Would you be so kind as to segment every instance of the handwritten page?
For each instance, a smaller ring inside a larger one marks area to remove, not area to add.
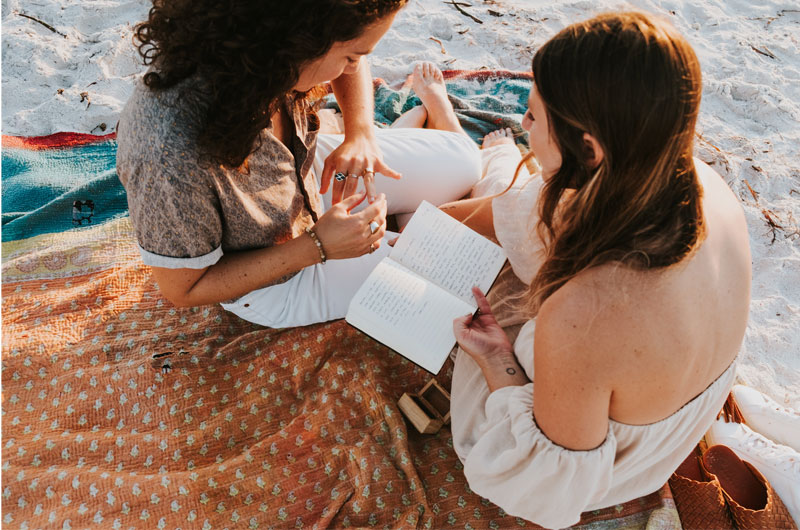
[[[428,202],[423,202],[407,225],[388,257],[474,306],[474,298],[470,289],[476,284],[484,293],[490,288],[506,259],[505,252],[500,247],[443,212]]]
[[[438,372],[456,341],[452,329],[452,322],[454,318],[474,312],[476,307],[474,301],[468,304],[391,260],[386,258],[381,261],[358,291],[350,304],[346,319],[350,323],[432,373]]]
[[[489,289],[506,259],[504,251],[497,245],[462,224],[429,203],[423,201],[388,256],[379,263],[359,289],[349,305],[346,320],[350,323],[432,373],[438,373],[456,341],[451,327],[454,318],[475,312],[476,305],[470,288],[477,284],[485,293]]]

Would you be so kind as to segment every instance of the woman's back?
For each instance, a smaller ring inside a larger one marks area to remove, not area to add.
[[[545,303],[539,317],[564,311],[573,314],[569,321],[584,333],[570,333],[570,343],[579,350],[591,352],[594,377],[610,386],[609,418],[622,423],[643,425],[661,420],[677,410],[711,384],[735,359],[744,334],[748,315],[750,284],[750,259],[748,237],[744,216],[738,201],[719,175],[701,161],[695,163],[704,190],[703,208],[707,231],[705,239],[695,253],[673,266],[642,271],[611,264],[589,269],[569,282]],[[547,323],[540,317],[537,328]]]
[[[571,280],[545,302],[538,318],[537,332],[544,332],[543,326],[556,325],[555,333],[568,338],[553,356],[558,356],[568,349],[587,352],[593,358],[584,360],[583,365],[597,384],[610,386],[609,418],[627,424],[644,425],[665,418],[701,392],[719,376],[736,357],[747,323],[750,287],[750,255],[744,215],[735,197],[722,179],[710,167],[697,160],[698,175],[704,188],[703,207],[707,230],[706,238],[695,253],[672,267],[640,271],[612,263],[589,269]]]

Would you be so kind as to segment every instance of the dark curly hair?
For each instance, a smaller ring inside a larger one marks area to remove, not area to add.
[[[324,55],[335,42],[344,42],[359,37],[369,25],[401,8],[409,0],[154,0],[148,19],[136,27],[135,36],[144,64],[153,66],[144,77],[144,85],[154,90],[169,88],[192,76],[198,75],[203,80],[202,98],[205,114],[198,140],[200,152],[219,164],[234,168],[239,167],[258,146],[259,132],[269,124],[270,117],[285,96],[292,93],[302,66]]]

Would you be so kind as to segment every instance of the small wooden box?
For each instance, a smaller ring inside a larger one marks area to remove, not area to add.
[[[444,425],[450,423],[450,395],[435,379],[431,379],[418,393],[404,393],[398,402],[399,408],[419,432],[427,434],[435,433]]]

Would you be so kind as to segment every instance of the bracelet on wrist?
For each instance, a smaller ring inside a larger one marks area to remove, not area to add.
[[[320,240],[315,232],[311,227],[305,228],[305,232],[309,235],[316,246],[319,252],[321,263],[325,263],[327,260],[326,254],[323,246]]]

